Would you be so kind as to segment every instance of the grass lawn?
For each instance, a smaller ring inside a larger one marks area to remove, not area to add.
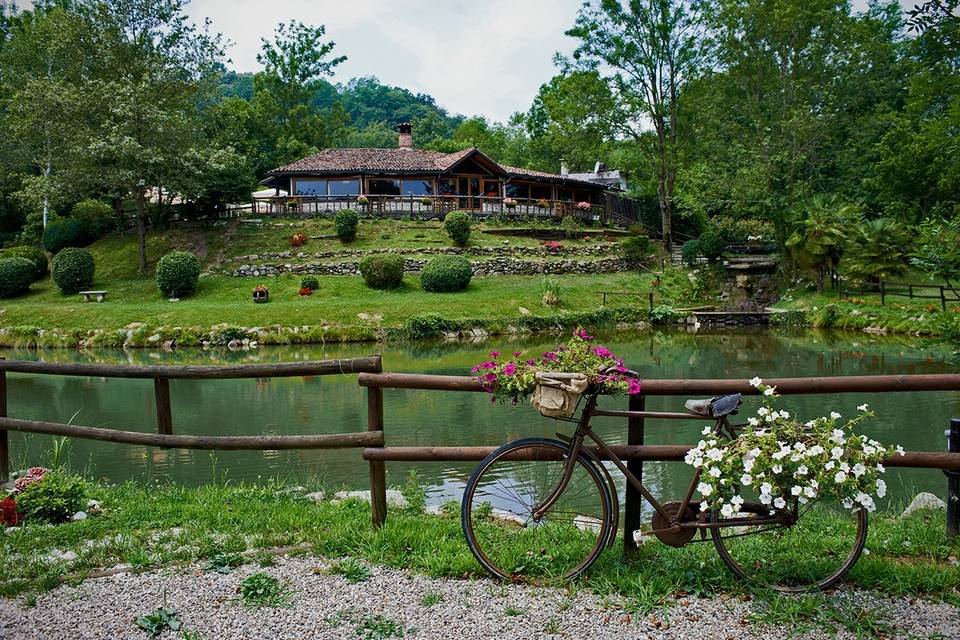
[[[482,577],[482,571],[466,547],[460,527],[458,505],[450,504],[439,517],[421,514],[422,495],[415,483],[403,488],[412,504],[408,509],[391,509],[386,526],[378,532],[371,529],[369,506],[361,501],[315,504],[303,497],[304,490],[291,490],[280,484],[263,486],[221,485],[192,488],[164,485],[94,486],[93,495],[102,502],[104,514],[50,528],[28,525],[5,535],[0,550],[0,596],[42,592],[65,581],[80,581],[91,570],[127,562],[136,570],[176,563],[247,552],[244,561],[269,563],[268,556],[255,554],[257,549],[307,544],[307,551],[330,557],[348,556],[376,563],[420,571],[436,577]],[[693,544],[678,549],[653,541],[644,545],[635,561],[625,562],[617,548],[606,551],[588,577],[570,587],[626,596],[630,610],[642,613],[669,606],[684,595],[739,594],[759,600],[764,622],[822,625],[859,629],[863,625],[872,626],[879,614],[858,605],[855,611],[828,594],[789,598],[751,589],[728,573],[711,544]],[[906,518],[872,514],[866,554],[847,577],[848,587],[875,590],[897,595],[922,595],[960,605],[960,541],[945,538],[942,511],[925,511]],[[51,559],[53,550],[76,553],[73,560]]]

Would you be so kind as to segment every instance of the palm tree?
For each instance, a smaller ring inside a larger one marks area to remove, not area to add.
[[[837,196],[819,194],[814,196],[806,203],[792,212],[790,224],[792,230],[788,236],[785,245],[791,259],[799,267],[816,273],[817,290],[822,292],[825,274],[835,270],[842,256],[850,226],[859,218],[859,211],[855,206],[844,202]]]
[[[851,229],[841,264],[841,271],[855,281],[875,283],[905,272],[907,267],[906,257],[911,237],[909,230],[899,222],[890,218],[879,218],[874,220],[862,221]]]

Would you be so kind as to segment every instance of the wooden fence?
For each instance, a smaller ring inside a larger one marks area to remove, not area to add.
[[[838,298],[842,298],[846,295],[880,294],[881,304],[885,306],[886,297],[891,296],[904,297],[912,299],[918,299],[939,300],[942,310],[946,311],[948,302],[960,303],[960,295],[953,289],[945,285],[938,285],[881,281],[877,283],[861,283],[856,286],[844,284],[843,280],[838,278]],[[931,296],[930,291],[935,292]]]
[[[642,395],[629,396],[627,426],[627,444],[609,447],[626,462],[629,470],[642,480],[642,461],[682,461],[688,450],[695,445],[644,445],[645,405],[647,396],[671,396],[692,397],[739,393],[756,396],[758,391],[743,379],[678,379],[674,380],[644,380]],[[854,376],[768,379],[766,383],[777,387],[778,393],[786,395],[834,393],[858,393],[960,390],[960,374],[938,374],[934,375],[908,375]],[[370,464],[371,492],[374,527],[381,527],[387,517],[384,462],[389,461],[437,462],[442,461],[479,461],[496,449],[492,446],[418,446],[398,447],[388,446],[384,443],[364,448],[362,455]],[[392,373],[364,373],[359,375],[359,384],[368,388],[369,430],[385,433],[383,389],[411,389],[468,392],[483,392],[480,382],[475,377]],[[891,457],[884,461],[886,466],[942,469],[949,474],[947,531],[956,536],[960,525],[960,420],[951,421],[948,452],[917,451]],[[624,509],[624,550],[631,553],[636,546],[630,533],[641,526],[641,495],[627,482]]]
[[[9,450],[8,431],[15,431],[90,439],[119,443],[170,448],[210,449],[250,449],[257,450],[351,448],[382,445],[383,432],[370,432],[312,435],[194,436],[174,435],[169,379],[233,379],[355,374],[364,372],[373,373],[382,371],[380,355],[351,359],[269,364],[253,364],[214,366],[143,366],[96,364],[53,363],[0,360],[0,482],[9,479]],[[61,423],[19,419],[8,417],[7,373],[118,378],[151,379],[154,385],[156,414],[156,433],[145,433],[141,431],[109,429]]]

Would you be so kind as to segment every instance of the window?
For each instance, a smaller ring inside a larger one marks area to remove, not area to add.
[[[489,198],[495,198],[500,196],[500,182],[493,180],[483,180],[483,191],[482,196]]]
[[[450,178],[438,179],[438,195],[452,195],[457,193],[456,188],[456,179]]]
[[[529,198],[529,185],[522,183],[514,183],[510,182],[505,185],[505,189],[506,197],[518,199],[525,199]]]
[[[433,188],[432,181],[428,179],[422,180],[402,180],[402,195],[421,196],[433,195]]]
[[[327,196],[327,180],[295,180],[294,185],[294,195],[307,196]]]
[[[569,202],[573,200],[573,190],[571,189],[562,188],[558,190],[558,200],[562,201]]]
[[[399,195],[401,191],[400,186],[400,180],[374,179],[368,180],[368,194],[373,195]]]
[[[536,200],[543,199],[550,200],[553,198],[552,193],[552,187],[541,185],[530,185],[530,198]]]
[[[588,190],[578,190],[576,196],[577,202],[591,202],[591,192]]]
[[[328,180],[329,190],[329,195],[334,196],[344,196],[357,195],[360,193],[359,188],[359,181],[356,179],[348,179],[344,180]]]

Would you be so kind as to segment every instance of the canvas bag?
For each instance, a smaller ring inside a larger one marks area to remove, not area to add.
[[[580,397],[587,388],[589,382],[586,375],[578,373],[546,372],[538,372],[535,374],[536,382],[535,389],[530,402],[543,415],[549,417],[569,417],[573,415]]]

